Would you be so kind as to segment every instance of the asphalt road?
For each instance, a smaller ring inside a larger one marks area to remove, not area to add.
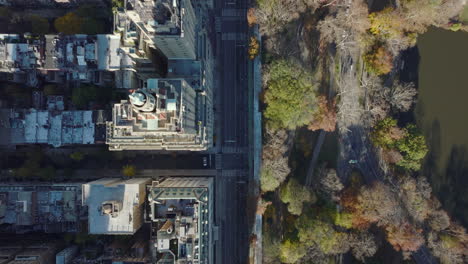
[[[216,72],[217,84],[217,113],[219,129],[217,134],[218,140],[218,154],[221,154],[220,164],[217,164],[218,172],[216,179],[215,221],[219,228],[219,235],[215,250],[215,263],[224,264],[242,264],[248,262],[248,250],[249,244],[246,211],[246,198],[249,179],[248,156],[249,143],[248,130],[249,115],[247,75],[248,69],[247,46],[247,38],[248,26],[246,20],[247,0],[215,0],[216,26],[216,53],[217,61]]]

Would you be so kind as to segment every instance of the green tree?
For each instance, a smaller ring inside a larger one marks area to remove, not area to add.
[[[123,166],[122,170],[122,174],[127,177],[134,177],[136,174],[136,167],[132,165],[126,165],[124,166]]]
[[[92,85],[82,85],[79,87],[77,87],[73,89],[72,94],[72,101],[74,105],[80,108],[84,108],[92,101],[93,101],[97,100],[98,96],[98,89],[96,86]]]
[[[46,84],[43,91],[46,96],[53,95],[58,95],[62,94],[62,91],[58,88],[56,84]]]
[[[84,153],[83,153],[79,151],[76,151],[70,154],[70,158],[76,161],[80,161],[84,159],[85,156]]]
[[[45,181],[51,181],[55,178],[56,174],[56,171],[54,167],[49,165],[50,166],[44,167],[46,168],[41,168],[38,173],[39,178]]]
[[[421,163],[428,151],[424,136],[420,133],[416,126],[411,124],[405,128],[406,136],[400,140],[396,142],[397,149],[403,154],[403,159],[396,164],[403,168],[410,170],[419,170],[421,166]]]
[[[386,118],[379,121],[374,127],[371,133],[371,139],[374,145],[387,149],[392,148],[394,145],[396,139],[401,138],[401,133],[391,133],[397,128],[398,128],[397,124],[397,120],[390,118]]]
[[[73,12],[69,12],[63,16],[56,19],[54,23],[56,30],[62,33],[67,34],[76,34],[81,33],[82,19],[74,13]]]
[[[281,183],[279,179],[275,177],[274,177],[273,173],[275,173],[273,171],[267,168],[263,167],[260,174],[260,186],[262,191],[265,192],[272,191],[276,189],[280,184]]]
[[[268,75],[267,88],[265,94],[265,102],[267,105],[264,114],[267,120],[267,124],[273,128],[286,128],[291,129],[308,124],[312,121],[317,109],[316,88],[310,76],[301,66],[290,61],[282,60],[276,60],[270,66],[267,75]]]
[[[49,33],[49,21],[45,18],[35,15],[31,15],[29,18],[31,25],[32,34],[33,33],[39,35],[43,35]]]
[[[288,211],[292,214],[296,215],[300,215],[302,212],[304,202],[315,202],[316,198],[314,194],[307,189],[307,187],[300,185],[295,179],[291,178],[286,185],[283,186],[280,190],[280,198],[284,203],[288,204]]]
[[[350,245],[346,244],[348,234],[336,231],[330,223],[315,219],[311,217],[310,213],[306,213],[301,215],[296,222],[296,226],[300,242],[310,246],[315,245],[322,252],[326,254],[333,254],[344,253],[349,250],[349,246]]]
[[[91,18],[87,17],[89,18],[84,18],[82,22],[81,29],[82,33],[92,35],[105,33],[104,27],[103,23],[99,20],[93,19],[95,18]]]
[[[280,253],[280,258],[283,263],[295,263],[307,254],[307,247],[302,243],[298,241],[287,240],[282,243],[281,244],[279,249]]]

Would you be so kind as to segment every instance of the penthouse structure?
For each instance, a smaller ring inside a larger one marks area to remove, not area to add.
[[[150,179],[144,178],[136,178],[128,180],[122,180],[114,178],[106,178],[83,184],[83,205],[88,207],[88,220],[89,226],[88,230],[90,234],[132,235],[140,228],[143,222],[143,205],[145,198],[145,188]]]
[[[129,97],[129,100],[123,100],[118,104],[114,104],[112,122],[107,122],[107,131],[106,142],[111,150],[206,150],[211,142],[207,135],[207,129],[203,113],[203,106],[199,101],[203,95],[199,94],[183,79],[149,79],[145,88],[134,91]]]
[[[126,11],[127,24],[124,31],[124,38],[138,39],[139,42],[154,45],[165,54],[168,59],[196,59],[196,36],[195,31],[197,22],[194,10],[190,0],[129,0],[128,2],[132,8]]]
[[[208,177],[200,177],[194,178],[184,177],[182,178],[172,177],[159,182],[155,181],[148,188],[147,220],[151,222],[151,246],[154,263],[175,264],[189,263],[200,264],[204,264],[213,263],[213,190],[213,179]]]
[[[31,231],[43,231],[47,233],[68,232],[79,232],[79,220],[86,215],[81,206],[81,184],[0,184],[0,224],[7,224],[7,229],[19,233],[23,233]]]

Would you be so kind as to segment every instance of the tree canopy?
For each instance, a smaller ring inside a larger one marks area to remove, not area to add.
[[[267,88],[265,94],[265,102],[267,106],[264,112],[268,125],[274,128],[282,128],[293,129],[311,123],[317,110],[316,88],[309,74],[299,65],[290,61],[284,60],[278,60],[271,63],[268,70],[268,75]]]
[[[371,139],[375,145],[383,148],[388,151],[398,151],[403,157],[397,161],[397,165],[405,169],[412,170],[417,170],[421,167],[421,163],[428,151],[424,136],[420,132],[415,125],[411,124],[408,125],[404,128],[399,128],[395,119],[389,118],[385,118],[376,124],[371,134]]]
[[[299,184],[293,177],[280,189],[280,197],[282,201],[288,205],[288,210],[291,214],[298,215],[302,214],[303,202],[315,202],[316,198],[315,195],[304,186]]]
[[[81,33],[81,27],[83,22],[81,18],[73,12],[69,12],[63,16],[56,19],[54,23],[56,30],[62,33],[67,34],[77,34]]]

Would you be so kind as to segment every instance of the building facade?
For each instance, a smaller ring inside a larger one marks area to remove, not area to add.
[[[153,263],[176,264],[188,263],[205,264],[213,263],[213,250],[214,246],[213,237],[213,179],[209,177],[172,177],[159,182],[154,182],[148,188],[148,193],[147,220],[152,223],[151,234],[151,246],[153,259]]]

